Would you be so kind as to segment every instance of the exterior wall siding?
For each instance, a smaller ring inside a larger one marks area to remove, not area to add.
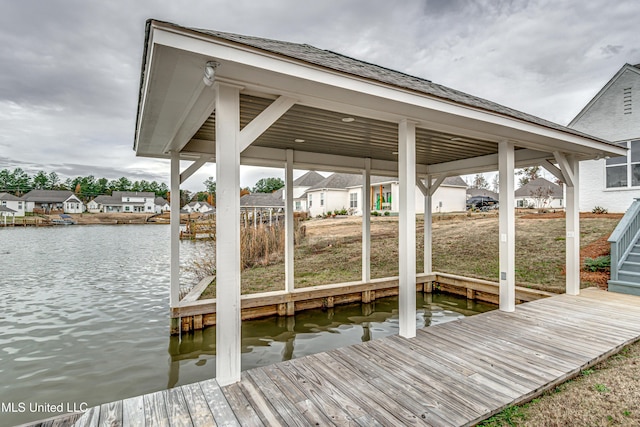
[[[619,142],[640,139],[640,71],[626,69],[611,84],[590,107],[570,124],[571,128],[614,142]],[[580,176],[579,207],[580,211],[590,211],[597,206],[602,207],[613,213],[621,213],[626,211],[634,199],[640,197],[640,187],[606,188],[605,160],[580,161]],[[629,104],[624,102],[625,92],[631,94],[631,114],[625,114],[625,109]]]

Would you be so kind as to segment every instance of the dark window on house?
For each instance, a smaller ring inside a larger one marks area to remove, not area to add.
[[[320,193],[320,206],[324,206],[324,193]]]
[[[310,209],[312,206],[312,196],[310,193],[308,196],[308,205]]]
[[[633,140],[633,141],[617,143],[617,145],[630,149],[626,156],[614,157],[606,160],[606,188],[615,188],[636,187],[640,186],[640,140]]]

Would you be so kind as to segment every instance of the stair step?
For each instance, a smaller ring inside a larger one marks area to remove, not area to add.
[[[626,259],[625,262],[629,261],[630,262],[634,262],[640,263],[640,253],[634,253],[632,252],[628,254]]]
[[[623,270],[619,270],[618,273],[618,280],[623,281],[631,282],[640,284],[640,272],[629,271]]]
[[[622,264],[619,269],[619,271],[632,272],[640,273],[640,262],[637,262],[629,261],[628,258]]]
[[[627,294],[640,296],[640,283],[636,283],[622,280],[608,280],[608,291],[613,292]]]

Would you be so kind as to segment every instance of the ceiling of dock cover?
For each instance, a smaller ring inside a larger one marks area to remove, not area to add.
[[[205,62],[214,60],[220,64],[216,69],[215,81],[240,86],[240,124],[241,130],[281,95],[297,102],[257,138],[243,155],[245,164],[282,165],[285,149],[293,149],[297,153],[308,153],[307,159],[313,159],[314,154],[341,160],[342,170],[352,158],[354,170],[359,168],[361,159],[369,157],[392,172],[397,161],[399,121],[406,119],[416,123],[416,161],[421,173],[469,173],[473,171],[496,170],[498,142],[506,140],[515,142],[517,166],[539,163],[545,159],[553,159],[553,151],[576,155],[580,159],[622,155],[623,149],[601,140],[527,114],[424,80],[309,46],[224,33],[189,29],[156,21],[148,21],[134,150],[140,156],[169,158],[169,151],[179,150],[183,158],[196,158],[203,155],[215,157],[215,135],[214,88],[202,84]],[[330,165],[325,161],[318,165],[326,171]]]

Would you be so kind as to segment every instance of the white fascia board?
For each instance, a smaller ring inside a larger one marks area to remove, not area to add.
[[[379,98],[419,107],[424,109],[447,113],[461,118],[479,121],[505,129],[510,129],[524,133],[518,139],[530,140],[538,138],[521,138],[527,135],[534,135],[548,140],[551,148],[556,141],[561,141],[614,155],[618,155],[613,146],[598,141],[531,123],[468,106],[463,106],[447,100],[438,99],[428,95],[345,74],[310,64],[304,64],[288,58],[219,40],[213,41],[205,35],[164,27],[154,27],[154,43],[161,44],[211,57],[219,61],[231,61],[251,67],[305,80],[311,82],[369,95]],[[404,117],[420,122],[423,117]],[[244,86],[250,82],[242,82]]]

